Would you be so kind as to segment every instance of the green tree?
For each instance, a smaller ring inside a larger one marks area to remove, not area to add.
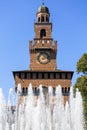
[[[82,73],[87,75],[87,53],[84,53],[77,63],[77,64],[76,68],[78,73],[82,72]]]
[[[87,53],[84,53],[77,63],[76,68],[76,70],[77,72],[83,74],[79,77],[78,77],[74,86],[74,93],[76,90],[77,87],[80,91],[82,96],[83,102],[84,111],[84,115],[86,126],[87,128]]]

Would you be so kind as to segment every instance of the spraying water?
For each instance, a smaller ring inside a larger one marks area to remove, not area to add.
[[[14,108],[14,96],[13,91],[14,90],[10,89],[8,98],[8,102],[7,106],[2,92],[2,89],[0,89],[0,130],[84,130],[83,127],[83,121],[84,123],[83,117],[83,113],[82,100],[80,92],[77,89],[76,94],[76,95],[74,98],[73,95],[72,89],[71,87],[69,102],[67,102],[65,106],[64,106],[62,98],[61,87],[61,86],[56,87],[55,96],[54,96],[52,87],[50,86],[48,89],[48,93],[47,97],[44,95],[43,90],[41,86],[39,88],[39,96],[35,97],[33,91],[31,83],[28,88],[28,94],[26,99],[26,103],[20,102],[19,102],[21,98],[21,85],[18,86],[17,96],[16,99],[16,104]]]

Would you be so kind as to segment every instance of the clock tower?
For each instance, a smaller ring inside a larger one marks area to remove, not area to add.
[[[68,98],[71,84],[71,80],[73,75],[73,71],[69,71],[57,69],[56,61],[57,51],[57,41],[53,40],[52,35],[52,24],[50,21],[50,13],[48,7],[46,7],[43,3],[42,6],[39,7],[37,12],[36,15],[37,19],[35,23],[34,22],[34,27],[35,35],[33,40],[31,41],[29,41],[29,45],[30,63],[29,68],[28,70],[14,71],[13,72],[14,77],[15,81],[15,90],[17,90],[17,87],[19,83],[21,84],[22,88],[22,96],[27,96],[27,90],[30,83],[31,83],[34,91],[35,96],[36,95],[38,95],[38,89],[36,89],[40,86],[38,85],[42,85],[44,92],[47,92],[48,87],[51,86],[52,86],[54,91],[55,91],[55,88],[59,85],[61,85],[62,89],[62,94],[64,98],[65,102]]]
[[[50,21],[50,13],[48,8],[43,4],[41,7],[40,6],[36,15],[37,17],[37,22],[34,23],[34,25],[35,37],[33,43],[31,40],[30,45],[30,69],[33,70],[56,70],[56,56],[57,46],[57,42],[55,41],[53,41],[52,36],[52,23]]]

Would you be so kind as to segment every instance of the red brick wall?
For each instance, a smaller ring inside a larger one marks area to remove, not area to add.
[[[29,86],[30,82],[31,83],[33,87],[39,87],[39,85],[42,85],[48,87],[50,86],[55,87],[59,85],[60,85],[65,88],[66,87],[67,88],[71,86],[71,80],[69,79],[64,80],[62,79],[50,79],[52,80],[46,79],[38,79],[36,80],[32,79],[34,80],[30,79],[21,79],[17,77],[19,76],[16,76],[15,79],[16,83],[15,81],[17,87],[18,83],[21,83],[22,87],[26,87],[25,88]]]

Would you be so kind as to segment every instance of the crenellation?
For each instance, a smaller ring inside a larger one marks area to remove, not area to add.
[[[29,41],[29,48],[30,60],[29,69],[24,71],[14,71],[13,73],[15,81],[15,90],[17,93],[17,87],[19,83],[21,84],[22,88],[22,99],[21,97],[22,101],[26,95],[27,97],[27,92],[29,84],[31,83],[33,87],[34,93],[34,95],[37,95],[37,88],[40,86],[38,85],[42,85],[42,87],[46,89],[43,90],[46,91],[50,85],[51,86],[52,86],[54,91],[57,86],[60,85],[62,86],[62,94],[64,99],[64,103],[68,100],[71,83],[71,80],[73,75],[73,71],[66,71],[57,69],[57,65],[56,63],[58,48],[57,46],[58,44],[56,40],[53,40],[52,35],[52,23],[48,21],[50,21],[50,13],[48,12],[48,8],[46,7],[47,11],[46,9],[45,12],[37,12],[36,17],[37,15],[37,22],[34,23],[34,26],[35,36],[32,41]]]

